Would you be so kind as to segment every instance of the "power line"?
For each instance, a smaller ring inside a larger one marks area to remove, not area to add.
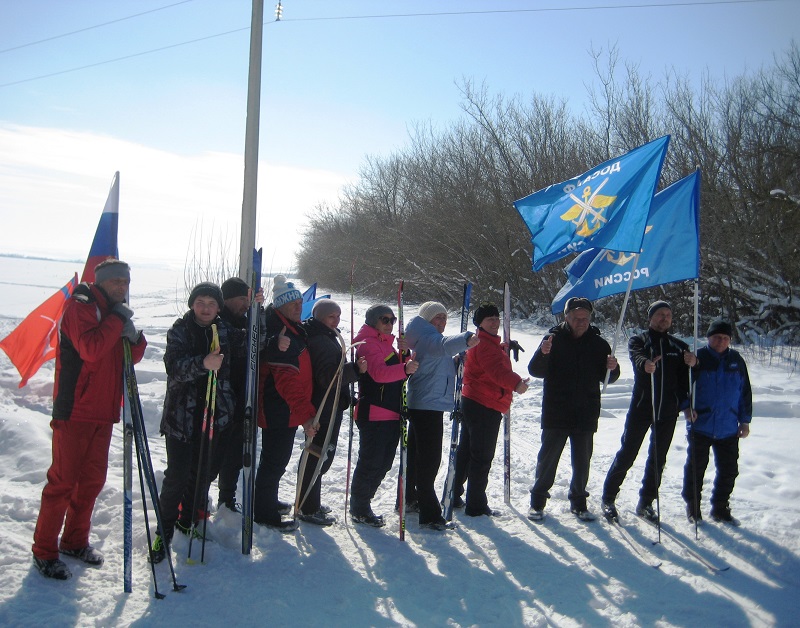
[[[606,10],[651,8],[673,8],[718,5],[752,4],[772,2],[780,2],[788,0],[696,0],[683,2],[667,2],[651,4],[622,4],[595,6],[582,6],[524,9],[496,9],[468,11],[428,12],[393,14],[385,14],[298,18],[284,18],[280,21],[289,22],[318,21],[335,21],[369,19],[448,16],[498,14],[530,13],[560,12]]]
[[[139,17],[190,2],[195,0],[182,0],[172,4],[139,13],[102,23],[61,34],[0,50],[0,54],[40,44],[106,26]]]
[[[501,9],[473,11],[433,12],[412,13],[296,18],[284,18],[264,23],[268,26],[277,22],[341,21],[349,20],[386,19],[467,15],[561,12],[657,8],[671,8],[705,6],[751,4],[781,2],[786,0],[688,0],[684,2],[667,2],[652,4],[637,3],[596,6],[582,6],[524,9]],[[15,81],[0,84],[2,88],[61,75],[180,47],[251,29],[247,26],[228,31],[102,61]],[[181,0],[183,1],[145,12],[37,41],[2,50],[1,53],[60,38],[129,19],[189,2],[194,0]]]

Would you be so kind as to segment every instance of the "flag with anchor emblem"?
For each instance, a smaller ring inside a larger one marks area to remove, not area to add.
[[[583,174],[558,184],[551,185],[513,203],[531,232],[534,247],[533,270],[538,271],[544,266],[573,253],[578,253],[591,248],[605,248],[617,251],[636,253],[640,250],[646,222],[669,142],[669,136],[664,136],[599,165]]]
[[[553,300],[551,307],[553,313],[563,312],[564,305],[568,299],[574,296],[582,296],[592,300],[625,292],[632,275],[631,291],[698,277],[700,266],[699,243],[699,204],[700,172],[696,171],[655,195],[651,206],[639,259],[634,261],[635,254],[605,249],[593,249],[580,254],[566,269],[568,280]]]

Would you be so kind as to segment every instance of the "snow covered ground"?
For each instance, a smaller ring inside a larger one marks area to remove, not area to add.
[[[156,568],[163,600],[154,600],[138,482],[134,482],[134,593],[124,594],[122,581],[122,432],[116,431],[112,446],[108,481],[96,504],[91,540],[107,557],[100,570],[66,559],[75,577],[65,583],[43,579],[32,566],[29,553],[44,479],[50,462],[50,417],[53,361],[42,368],[25,388],[17,389],[19,377],[4,353],[0,352],[0,625],[797,626],[800,590],[800,378],[796,351],[792,358],[748,355],[756,405],[750,438],[742,441],[740,475],[732,501],[733,514],[742,520],[740,529],[706,522],[695,541],[694,527],[685,522],[680,488],[686,448],[680,423],[668,457],[660,501],[664,528],[709,561],[731,569],[715,574],[667,535],[655,546],[656,530],[633,517],[642,472],[644,451],[626,480],[618,501],[625,526],[649,554],[663,561],[659,569],[651,568],[625,545],[605,521],[583,524],[568,513],[569,451],[562,457],[549,515],[542,525],[526,520],[530,488],[538,446],[541,381],[534,380],[530,390],[513,403],[512,506],[502,504],[502,444],[499,445],[489,484],[490,505],[505,512],[500,519],[458,517],[458,530],[446,533],[418,530],[416,515],[409,515],[405,544],[397,540],[397,518],[394,512],[396,467],[384,482],[373,506],[390,522],[383,530],[343,524],[344,485],[346,472],[347,424],[343,428],[336,461],[323,482],[323,501],[332,507],[340,522],[329,529],[303,524],[294,535],[257,528],[250,557],[240,554],[240,518],[218,511],[209,524],[214,541],[206,546],[206,564],[187,565],[184,538],[175,539],[177,580],[188,587],[181,592],[172,592],[166,562]],[[157,434],[166,379],[162,361],[166,331],[185,306],[182,270],[134,265],[131,302],[137,324],[150,339],[145,359],[136,367],[152,453],[160,482],[166,461],[163,439]],[[0,258],[0,338],[79,270],[83,264]],[[618,446],[633,380],[623,338],[617,352],[623,374],[604,399],[589,488],[592,508],[599,510],[600,484]],[[514,321],[512,334],[527,351],[515,368],[522,374],[544,330],[524,321]],[[280,496],[293,500],[296,456],[282,484]],[[349,297],[341,296],[343,334],[349,337]],[[356,301],[356,324],[360,325],[369,302]],[[408,305],[406,321],[417,308]]]

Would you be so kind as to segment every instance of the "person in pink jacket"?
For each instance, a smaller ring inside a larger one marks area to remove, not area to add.
[[[462,391],[462,406],[464,425],[464,437],[459,446],[459,456],[460,464],[456,470],[456,479],[467,477],[468,482],[466,495],[465,512],[467,516],[495,516],[500,513],[489,508],[486,492],[488,477],[495,451],[502,414],[508,412],[515,392],[524,393],[528,387],[527,381],[513,371],[510,358],[498,335],[500,320],[498,308],[494,304],[484,303],[474,312],[473,321],[478,328],[477,335],[480,342],[466,354]],[[455,494],[460,494],[458,487]]]
[[[366,358],[367,371],[359,375],[359,399],[354,413],[360,434],[358,459],[353,477],[351,492],[350,514],[354,522],[379,527],[385,525],[384,517],[374,514],[371,508],[371,501],[394,460],[400,435],[400,416],[402,385],[407,376],[413,374],[419,366],[415,360],[404,361],[394,346],[393,327],[397,320],[390,307],[383,305],[374,305],[366,311],[366,321],[354,339],[355,343],[362,342],[357,349],[358,358]],[[406,348],[403,340],[398,339],[398,350],[402,352]]]

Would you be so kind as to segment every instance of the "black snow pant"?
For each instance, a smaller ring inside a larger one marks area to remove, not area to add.
[[[652,431],[652,420],[632,416],[630,411],[627,416],[624,430],[621,439],[621,447],[617,453],[608,471],[604,485],[602,499],[606,501],[614,502],[627,473],[633,465],[649,429],[651,434],[642,486],[639,493],[641,503],[650,504],[656,499],[667,455],[674,433],[678,416],[656,421],[656,430]]]
[[[320,510],[321,504],[321,484],[322,478],[332,465],[337,447],[338,438],[344,413],[338,412],[335,418],[329,443],[326,451],[321,453],[325,458],[321,467],[320,472],[312,487],[311,480],[319,459],[316,455],[309,455],[306,460],[300,497],[302,501],[310,485],[311,489],[300,507],[300,513],[311,515]],[[320,451],[324,443],[330,423],[326,422],[320,422],[319,429],[312,441],[312,445]]]
[[[465,514],[470,515],[479,515],[484,513],[488,507],[488,500],[486,494],[488,479],[497,443],[502,414],[470,399],[462,397],[462,406],[465,432],[468,432],[469,454]]]
[[[253,509],[254,519],[256,523],[275,525],[281,523],[281,516],[278,510],[278,491],[281,478],[284,474],[292,453],[297,427],[268,428],[262,429],[262,447],[254,485],[255,491]]]
[[[738,473],[739,439],[737,435],[723,439],[716,439],[690,430],[687,436],[688,440],[687,459],[684,469],[684,476],[682,496],[694,514],[699,514],[701,501],[704,477],[709,461],[711,448],[713,448],[716,471],[711,498],[711,504],[712,510],[721,510],[729,507],[729,501]],[[692,468],[693,460],[696,468]]]
[[[570,442],[572,477],[568,496],[573,510],[582,511],[587,510],[587,498],[589,494],[586,489],[589,477],[590,464],[593,448],[593,432],[582,430],[575,430],[552,428],[542,429],[541,445],[537,460],[534,485],[531,490],[531,506],[538,510],[544,509],[547,501],[550,497],[549,491],[554,484],[559,460],[568,438]]]
[[[362,418],[356,422],[360,433],[358,459],[354,470],[351,490],[350,513],[357,516],[364,516],[372,513],[370,503],[386,475],[392,467],[400,437],[400,420],[372,421]]]
[[[165,470],[159,500],[163,528],[159,532],[167,539],[171,539],[176,521],[180,520],[182,526],[189,527],[205,515],[210,480],[218,471],[222,453],[221,447],[212,447],[210,474],[205,476],[208,459],[208,451],[205,452],[201,480],[198,493],[200,502],[195,506],[195,492],[197,487],[198,467],[202,434],[196,433],[191,441],[184,441],[172,437],[166,436],[167,466]]]
[[[416,494],[419,505],[419,524],[438,522],[442,516],[441,505],[436,492],[435,483],[441,462],[442,454],[443,424],[443,411],[411,409],[409,413],[409,420],[413,430],[415,441],[414,461]]]
[[[226,441],[221,452],[222,456],[218,477],[218,502],[226,504],[235,502],[238,480],[243,464],[243,422],[235,421],[226,432]]]

